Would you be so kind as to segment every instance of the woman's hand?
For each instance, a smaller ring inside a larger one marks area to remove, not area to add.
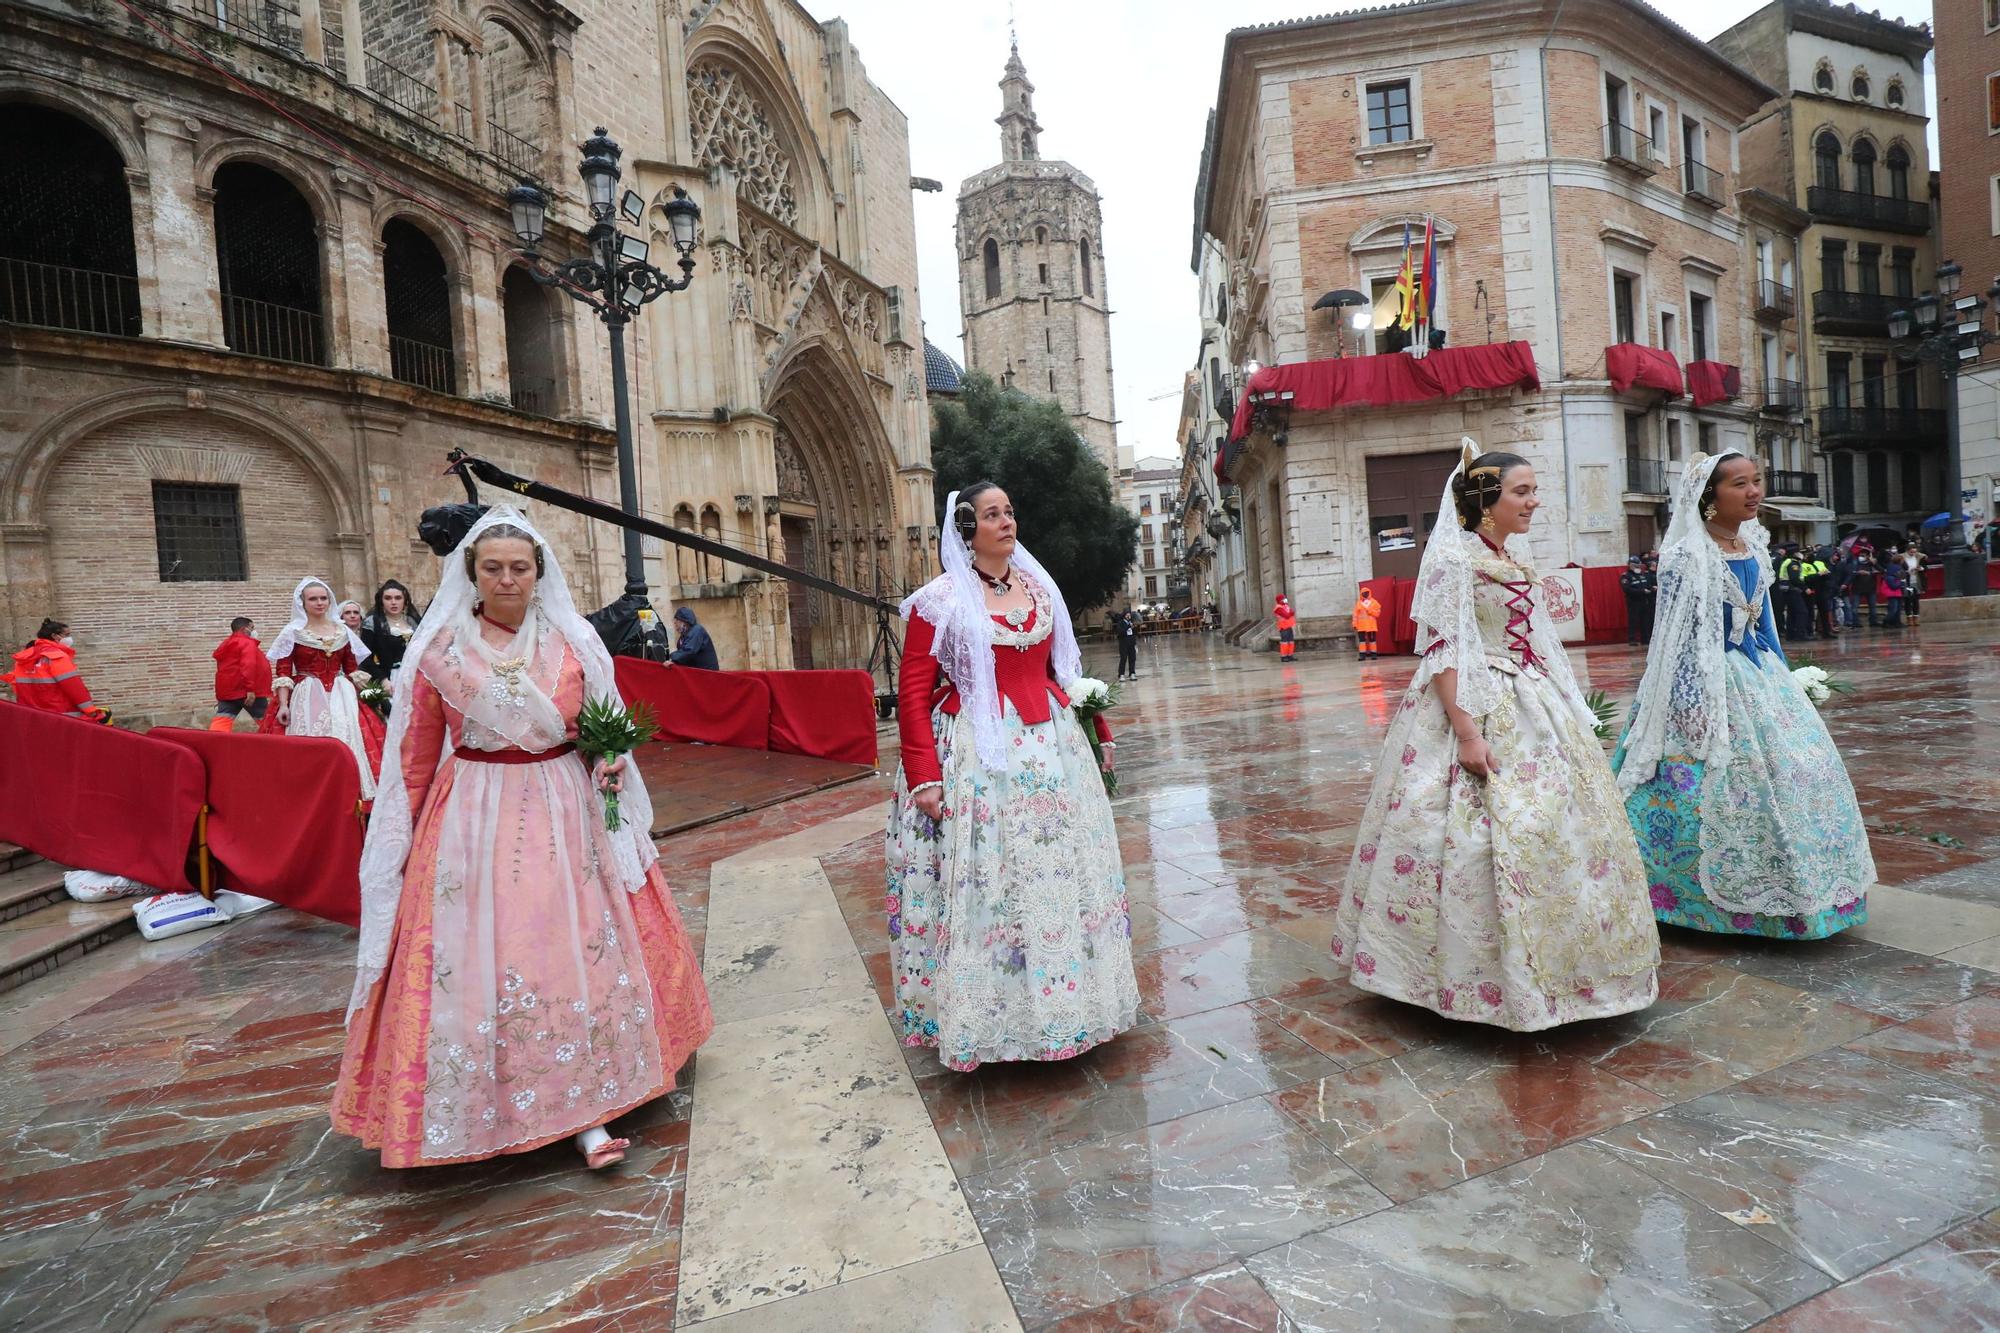
[[[1458,762],[1461,768],[1476,777],[1484,779],[1497,772],[1497,765],[1483,736],[1475,734],[1459,739],[1457,745]]]
[[[925,788],[911,796],[912,804],[924,815],[934,823],[942,820],[944,813],[942,788],[933,786]]]
[[[600,790],[613,793],[622,791],[622,774],[626,764],[626,756],[620,755],[613,759],[599,763],[596,778],[597,784]]]
[[[1103,771],[1110,772],[1114,770],[1115,760],[1115,743],[1102,743],[1100,747],[1101,755],[1101,767]]]
[[[278,702],[275,715],[277,724],[280,728],[288,727],[291,719],[291,711],[289,707],[289,692],[285,692]]]

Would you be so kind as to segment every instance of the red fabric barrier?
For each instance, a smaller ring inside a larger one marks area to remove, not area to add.
[[[0,700],[0,837],[58,864],[120,875],[161,890],[192,891],[187,868],[204,794],[201,760],[183,748],[149,737]]]
[[[1229,439],[1238,440],[1247,433],[1256,395],[1273,392],[1292,392],[1291,406],[1298,410],[1323,410],[1343,406],[1403,404],[1450,396],[1464,391],[1516,388],[1535,392],[1541,385],[1529,343],[1517,341],[1494,345],[1435,349],[1421,359],[1402,353],[1328,359],[1265,367],[1249,378],[1248,389],[1237,406]]]
[[[1619,581],[1625,571],[1625,566],[1581,568],[1582,595],[1586,630],[1586,644],[1623,642],[1627,636],[1628,622],[1625,598]]]
[[[1620,343],[1607,347],[1605,356],[1608,375],[1614,392],[1625,393],[1635,383],[1661,390],[1671,397],[1680,397],[1683,391],[1683,375],[1679,364],[1673,355],[1665,350],[1635,343]]]
[[[1733,400],[1740,395],[1741,377],[1739,367],[1711,360],[1698,360],[1689,362],[1686,368],[1686,384],[1696,407],[1705,407],[1718,402]]]
[[[148,735],[192,753],[205,768],[209,848],[218,873],[217,886],[256,895],[349,926],[359,925],[359,869],[364,829],[358,810],[360,787],[355,758],[343,743],[332,739],[224,733],[162,726]]]
[[[1409,614],[1416,584],[1414,580],[1381,576],[1363,581],[1360,586],[1372,590],[1383,607],[1378,634],[1378,651],[1385,655],[1407,655],[1413,653],[1416,628]]]
[[[754,673],[732,673],[661,664],[621,655],[613,660],[617,683],[628,704],[647,702],[659,726],[659,739],[767,750],[772,692]]]
[[[795,670],[730,673],[760,679],[770,691],[768,748],[773,751],[872,766],[877,760],[877,737],[873,679],[867,672],[856,670]]]

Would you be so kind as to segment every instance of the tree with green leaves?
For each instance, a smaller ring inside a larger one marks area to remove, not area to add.
[[[1020,538],[1055,579],[1073,615],[1101,606],[1119,592],[1137,556],[1138,519],[1114,497],[1112,476],[1074,429],[1059,404],[1001,386],[982,373],[967,374],[958,400],[937,400],[931,448],[938,506],[950,492],[980,480],[991,480],[1005,490],[1015,506]]]

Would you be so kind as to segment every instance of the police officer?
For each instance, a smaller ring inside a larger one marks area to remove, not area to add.
[[[1629,557],[1626,571],[1619,578],[1626,605],[1628,626],[1628,646],[1636,646],[1650,641],[1650,618],[1646,614],[1646,604],[1650,579],[1644,569],[1642,556],[1635,554]]]
[[[1807,551],[1801,561],[1801,575],[1805,590],[1804,624],[1802,630],[1796,637],[1806,639],[1817,637],[1831,639],[1836,633],[1832,618],[1832,605],[1835,589],[1831,566],[1823,549]]]
[[[1774,568],[1774,581],[1772,591],[1772,609],[1775,628],[1781,638],[1795,637],[1791,627],[1795,622],[1791,613],[1792,599],[1798,589],[1799,563],[1795,547],[1788,544],[1779,547]]]

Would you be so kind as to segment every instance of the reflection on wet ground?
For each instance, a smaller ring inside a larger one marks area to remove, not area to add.
[[[281,912],[247,920],[197,948],[107,951],[9,996],[1,1013],[0,1326],[602,1328],[832,1329],[848,1327],[1134,1329],[1912,1329],[2000,1326],[2000,769],[2000,658],[1983,633],[1942,627],[1841,639],[1814,655],[1856,687],[1826,712],[1861,794],[1883,883],[1861,932],[1803,945],[1667,933],[1660,1002],[1648,1012],[1525,1037],[1443,1021],[1332,981],[1326,943],[1378,740],[1411,666],[1305,654],[1289,666],[1201,641],[1144,645],[1143,674],[1116,713],[1123,795],[1117,802],[1145,1018],[1140,1028],[1073,1062],[949,1073],[926,1051],[887,1048],[879,777],[668,839],[662,851],[691,931],[713,935],[709,976],[747,997],[677,1093],[620,1126],[637,1146],[623,1170],[586,1177],[561,1147],[474,1167],[389,1175],[326,1126],[352,936]],[[1642,660],[1612,647],[1578,654],[1595,684],[1628,699]],[[703,1243],[710,1237],[776,1234],[768,1255]],[[780,913],[757,905],[816,865]],[[703,1122],[704,1081],[734,1122]]]

